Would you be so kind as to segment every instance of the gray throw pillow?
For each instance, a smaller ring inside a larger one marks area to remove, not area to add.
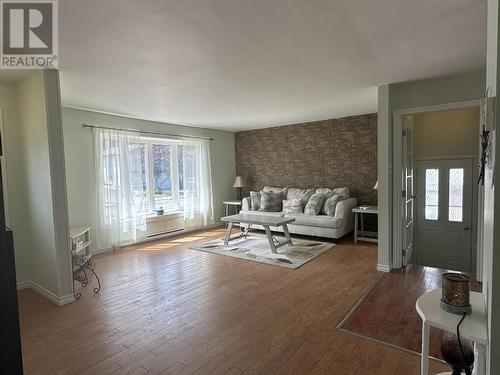
[[[334,217],[335,215],[337,203],[346,198],[341,194],[335,194],[328,198],[327,198],[323,206],[323,209],[326,215]]]
[[[250,209],[253,211],[258,211],[260,208],[261,203],[261,199],[260,192],[256,191],[250,191],[250,195],[251,205]]]
[[[279,212],[282,210],[282,206],[283,194],[280,192],[267,192],[261,191],[260,194],[261,199],[261,203],[259,211],[264,212]]]
[[[322,207],[325,196],[322,194],[313,194],[309,199],[305,208],[304,211],[305,214],[314,215],[318,215]]]
[[[302,207],[302,201],[299,197],[298,199],[283,200],[282,205],[283,203],[283,212],[286,214],[298,213],[302,213],[303,212]]]
[[[289,188],[288,189],[286,199],[290,200],[291,199],[295,199],[300,198],[302,201],[302,205],[305,206],[310,198],[314,193],[314,189]]]
[[[342,196],[341,200],[349,198],[349,188],[345,187],[342,188],[334,188],[336,189],[328,188],[320,188],[316,189],[316,193],[323,194],[325,195],[325,199],[322,207],[320,213],[323,215],[328,215],[326,212],[325,206],[327,199],[336,194],[340,195]]]

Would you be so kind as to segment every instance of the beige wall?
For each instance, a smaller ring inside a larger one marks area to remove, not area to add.
[[[470,155],[479,156],[479,107],[459,110],[418,114],[413,116],[414,132],[414,157],[447,156]]]

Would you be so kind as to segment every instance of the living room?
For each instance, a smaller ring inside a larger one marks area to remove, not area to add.
[[[498,65],[498,0],[403,3],[394,0],[363,4],[328,1],[314,4],[299,0],[289,3],[165,2],[154,0],[140,2],[80,1],[46,2],[51,5],[58,67],[0,69],[1,160],[4,221],[9,230],[2,234],[5,293],[5,349],[2,360],[9,374],[128,374],[327,373],[350,374],[447,373],[453,365],[447,349],[455,354],[463,373],[494,374],[498,364],[499,260],[498,189],[494,189],[495,160]],[[461,316],[442,309],[449,273],[465,280],[473,313]],[[26,9],[7,1],[12,17]],[[43,41],[42,30],[29,30]]]

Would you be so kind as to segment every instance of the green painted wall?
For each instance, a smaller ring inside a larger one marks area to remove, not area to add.
[[[17,279],[18,283],[26,285],[29,281],[33,288],[56,303],[66,303],[72,301],[72,280],[67,222],[64,175],[63,171],[62,130],[56,117],[60,116],[58,74],[56,70],[18,72],[10,77],[15,82],[9,83],[0,83],[0,109],[2,110],[6,164],[6,185],[8,205],[7,223],[13,229]]]
[[[378,146],[377,150],[378,154],[378,204],[379,208],[378,227],[378,269],[387,271],[390,267],[391,263],[391,258],[390,254],[391,250],[390,245],[392,241],[391,237],[392,219],[391,209],[392,189],[392,170],[390,167],[392,163],[392,139],[391,118],[390,85],[385,85],[378,88],[378,128],[377,132],[378,140]]]
[[[224,213],[222,201],[236,198],[236,194],[232,186],[235,176],[235,157],[234,134],[231,132],[161,123],[130,118],[77,109],[63,108],[62,113],[63,121],[67,190],[68,196],[70,225],[90,225],[96,227],[95,195],[92,182],[93,176],[93,146],[91,130],[82,128],[82,123],[123,128],[210,137],[214,139],[211,143],[211,159],[213,186],[215,219],[217,222]]]
[[[28,203],[25,197],[25,179],[24,166],[21,160],[23,151],[22,147],[23,143],[22,134],[19,127],[17,94],[16,93],[17,85],[13,83],[0,82],[0,110],[2,111],[3,123],[3,135],[6,183],[4,185],[4,189],[7,193],[6,207],[8,207],[8,212],[6,212],[6,225],[13,229],[16,271],[17,282],[22,283],[30,280],[30,250],[28,240],[24,235],[27,221],[24,214],[28,209]]]
[[[380,86],[378,92],[378,170],[379,188],[378,192],[379,216],[379,241],[378,248],[379,254],[378,258],[379,266],[389,267],[391,263],[392,251],[392,188],[392,116],[394,110],[405,109],[472,100],[482,98],[485,92],[485,71],[476,71],[448,77],[424,80],[404,82]]]

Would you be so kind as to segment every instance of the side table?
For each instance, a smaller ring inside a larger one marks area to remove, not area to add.
[[[225,206],[225,216],[229,216],[229,206],[234,207],[234,214],[238,214],[239,212],[239,207],[243,206],[242,205],[242,202],[239,200],[236,200],[232,201],[223,201],[223,203]],[[228,224],[226,221],[225,225],[228,226]]]
[[[352,211],[355,215],[354,232],[354,243],[357,243],[358,240],[372,242],[378,242],[378,238],[376,236],[379,234],[376,232],[370,232],[365,230],[364,225],[364,214],[373,214],[378,215],[378,206],[370,205],[364,206],[359,206],[352,209]],[[361,229],[357,229],[360,223]]]
[[[439,288],[424,294],[419,297],[416,303],[416,309],[422,320],[422,345],[421,368],[421,375],[428,375],[429,351],[429,340],[430,326],[435,327],[448,332],[456,333],[456,328],[462,316],[450,313],[443,310],[440,305],[442,290]],[[486,371],[486,348],[488,343],[486,311],[484,297],[482,293],[474,292],[470,292],[470,302],[472,306],[472,314],[466,316],[460,327],[460,336],[474,342],[474,351],[475,357],[473,375],[485,375]],[[441,373],[441,375],[450,374],[450,373]]]

